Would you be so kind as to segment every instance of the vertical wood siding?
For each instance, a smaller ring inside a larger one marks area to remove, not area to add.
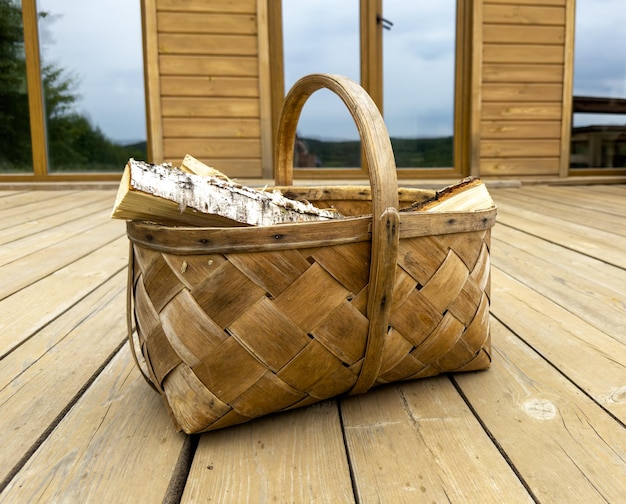
[[[262,173],[261,115],[260,98],[257,0],[156,0],[156,20],[159,99],[162,133],[162,160],[178,165],[185,154],[189,154],[233,177],[259,177]]]
[[[558,176],[560,167],[562,122],[570,119],[563,116],[563,102],[566,28],[566,12],[566,0],[484,0],[482,14],[482,75],[480,137],[480,176]]]

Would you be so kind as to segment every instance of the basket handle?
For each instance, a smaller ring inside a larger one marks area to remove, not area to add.
[[[364,392],[373,386],[382,366],[384,340],[388,330],[388,322],[391,307],[399,238],[398,187],[395,160],[387,129],[377,106],[361,86],[346,77],[327,74],[313,74],[304,77],[295,83],[285,98],[279,124],[276,148],[276,185],[289,185],[293,184],[293,151],[298,121],[304,104],[313,92],[325,87],[339,96],[347,107],[356,124],[361,140],[369,172],[372,198],[372,243],[367,312],[370,322],[365,354],[358,378],[350,393],[355,394]]]
[[[140,365],[133,336],[134,333],[132,320],[133,306],[133,298],[134,262],[134,246],[131,240],[129,243],[129,263],[127,267],[127,287],[126,291],[127,301],[126,311],[127,331],[127,338],[133,359],[142,376],[151,388],[157,392],[160,392],[155,385],[147,372],[143,370],[142,366]]]

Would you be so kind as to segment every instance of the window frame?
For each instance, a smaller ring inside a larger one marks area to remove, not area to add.
[[[50,172],[49,158],[47,147],[47,140],[41,65],[39,32],[37,6],[37,0],[21,0],[23,30],[24,34],[24,45],[26,61],[26,72],[33,167],[32,172],[0,174],[0,183],[7,182],[101,182],[113,181],[118,182],[122,174],[122,168],[117,172],[96,172],[58,173]]]
[[[397,169],[398,178],[451,178],[473,174],[478,168],[478,162],[472,162],[471,133],[473,125],[471,114],[472,110],[473,48],[475,42],[473,9],[474,0],[464,1],[456,0],[456,14],[454,88],[454,123],[453,128],[454,148],[453,157],[454,167],[404,167]],[[360,84],[367,91],[384,115],[383,104],[383,28],[379,20],[383,15],[383,0],[360,0]],[[285,94],[284,81],[282,2],[273,2],[269,0],[270,46],[280,57],[274,57],[271,62],[272,81],[280,92],[280,99],[276,96],[272,97],[272,107],[274,111],[273,137],[276,133],[282,98]],[[294,168],[294,175],[300,178],[321,179],[350,179],[367,177],[367,170],[362,165],[361,169],[349,168]]]
[[[567,1],[566,6],[566,26],[571,27],[566,30],[565,51],[566,56],[563,95],[563,108],[562,135],[560,177],[601,177],[626,175],[626,168],[618,167],[605,167],[571,168],[572,131],[574,122],[574,72],[576,25],[576,16],[577,6],[575,1]]]

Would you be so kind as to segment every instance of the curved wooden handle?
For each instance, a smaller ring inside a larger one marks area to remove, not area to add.
[[[328,89],[340,97],[353,117],[359,133],[368,167],[372,196],[372,245],[367,312],[370,323],[366,350],[359,376],[351,394],[366,392],[375,382],[381,368],[384,340],[388,330],[388,322],[391,306],[399,237],[398,190],[395,160],[387,129],[378,109],[371,98],[360,85],[343,76],[324,74],[311,74],[295,83],[285,98],[279,124],[276,148],[276,185],[291,185],[293,181],[293,152],[298,121],[304,104],[312,93],[322,88]]]
[[[126,291],[127,299],[126,315],[127,319],[127,337],[133,359],[142,376],[152,389],[161,394],[161,392],[153,382],[148,373],[144,371],[139,362],[138,356],[133,337],[133,325],[132,321],[133,307],[133,291],[134,269],[134,246],[132,240],[129,243],[129,263],[127,269],[127,287]]]

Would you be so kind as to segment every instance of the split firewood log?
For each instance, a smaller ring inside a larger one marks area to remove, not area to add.
[[[168,164],[156,165],[130,159],[124,171],[111,217],[129,220],[147,220],[167,225],[214,226],[243,226],[250,225],[261,226],[293,222],[326,220],[342,218],[341,214],[330,209],[320,209],[309,203],[288,199],[277,191],[260,191],[235,183],[217,170],[210,168],[188,155],[183,164],[183,171]]]
[[[415,203],[402,211],[441,212],[449,211],[452,212],[457,212],[486,210],[494,207],[495,205],[483,181],[475,177],[469,177],[456,184],[446,187],[440,191],[436,191],[435,195],[431,198],[422,202]]]

